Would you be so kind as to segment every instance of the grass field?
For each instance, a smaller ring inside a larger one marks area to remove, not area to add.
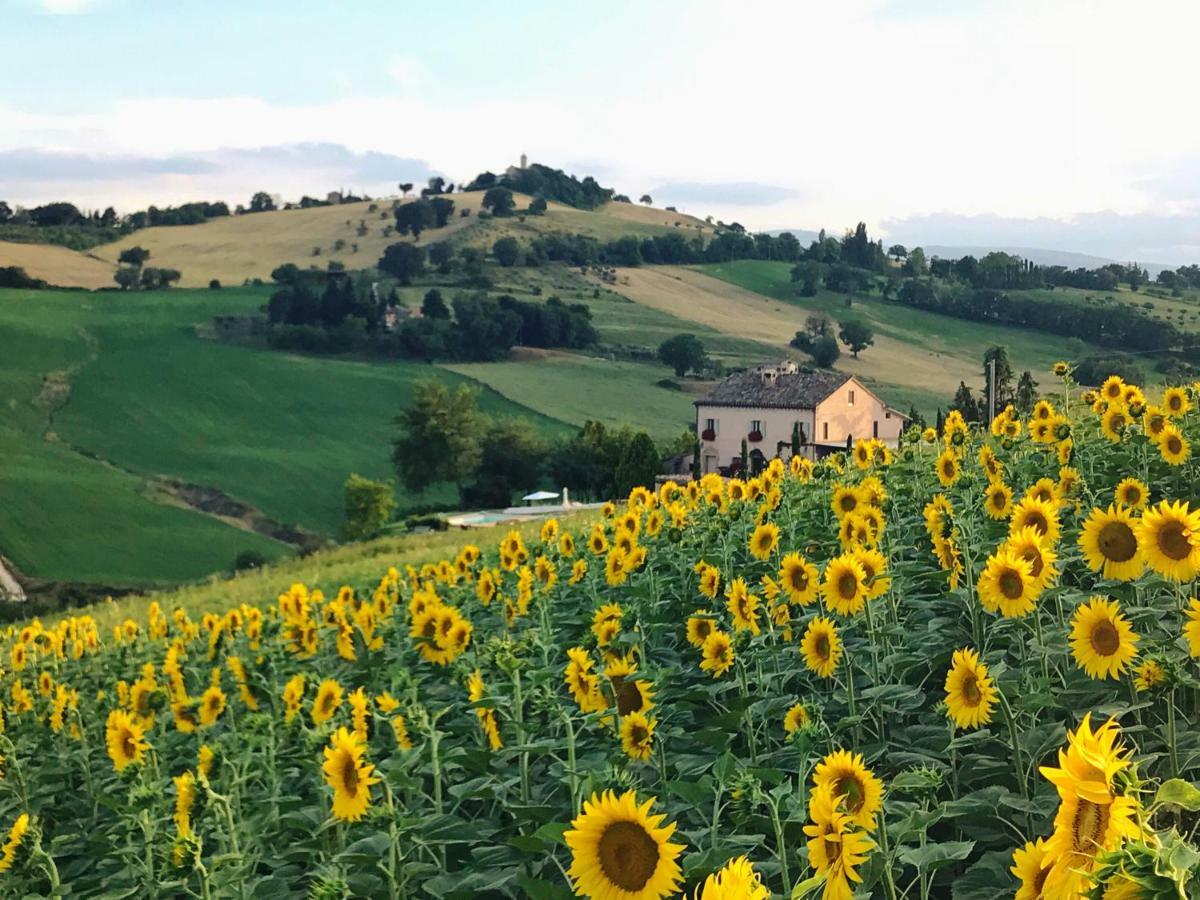
[[[114,265],[91,255],[56,245],[0,241],[0,267],[21,267],[30,276],[58,286],[94,289],[113,286]]]
[[[575,425],[581,425],[588,420],[598,420],[608,426],[619,426],[634,422],[645,427],[656,439],[669,439],[677,436],[694,421],[693,394],[661,386],[657,383],[671,376],[671,371],[662,365],[597,359],[574,354],[548,354],[535,361],[459,364],[442,367],[475,379],[515,402],[525,398],[542,412]]]
[[[256,549],[273,556],[285,547],[189,510],[157,503],[146,495],[146,478],[163,474],[218,488],[275,518],[332,535],[342,523],[341,484],[351,471],[387,477],[394,415],[403,407],[416,379],[429,376],[456,385],[463,377],[435,367],[402,363],[370,363],[311,358],[221,344],[197,338],[193,326],[213,315],[253,310],[264,301],[263,291],[178,291],[163,295],[0,291],[0,345],[13,349],[0,357],[0,389],[6,415],[0,427],[0,510],[0,549],[28,574],[47,578],[142,583],[192,578],[228,565],[240,549]],[[550,433],[567,427],[485,390],[481,404],[489,412],[526,416]],[[446,488],[400,499],[408,506],[450,499]]]

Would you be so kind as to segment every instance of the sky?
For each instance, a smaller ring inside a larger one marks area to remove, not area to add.
[[[439,2],[269,0],[0,0],[0,199],[25,206],[65,198],[88,208],[112,205],[122,211],[199,199],[244,202],[260,188],[292,200],[341,188],[380,196],[438,173],[456,182],[515,163],[521,155],[662,204],[759,229],[842,230],[861,220],[891,243],[1041,247],[1147,262],[1200,262],[1200,117],[1194,116],[1194,36],[1200,28],[1200,4],[1189,2],[878,0],[717,2],[710,0]]]

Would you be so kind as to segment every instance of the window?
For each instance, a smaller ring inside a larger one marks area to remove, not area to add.
[[[717,420],[713,418],[709,418],[705,420],[705,430],[712,431],[715,435],[717,431]]]
[[[852,388],[848,393],[848,405],[854,406],[855,402],[855,392]]]
[[[873,437],[878,439],[879,431],[879,423],[877,419],[873,423]]]
[[[889,420],[891,419],[891,412],[886,410],[885,414],[885,418]]]
[[[751,425],[750,432],[764,433],[763,425],[761,420],[752,420]]]
[[[828,441],[829,435],[828,421],[823,424],[823,439]]]

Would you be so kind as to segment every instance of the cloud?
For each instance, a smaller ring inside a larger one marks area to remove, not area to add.
[[[96,5],[97,0],[37,0],[39,6],[46,12],[57,15],[73,15],[82,13],[87,11]]]
[[[158,175],[194,175],[215,171],[216,167],[214,163],[191,157],[147,157],[123,154],[113,155],[96,155],[79,153],[46,151],[34,148],[20,148],[0,152],[0,184],[45,181],[107,181]]]
[[[755,182],[670,182],[659,185],[650,192],[659,202],[676,203],[690,203],[741,206],[761,206],[774,204],[799,197],[800,192],[793,188]]]

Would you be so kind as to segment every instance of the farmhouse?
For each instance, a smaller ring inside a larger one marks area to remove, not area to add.
[[[895,447],[908,418],[887,405],[850,374],[828,371],[802,372],[794,362],[763,365],[731,375],[715,386],[707,395],[695,402],[702,472],[733,472],[741,466],[742,441],[747,443],[750,472],[760,471],[772,456],[791,457],[793,434],[797,427],[801,453],[813,459],[847,447],[848,442],[860,438],[877,438]]]

